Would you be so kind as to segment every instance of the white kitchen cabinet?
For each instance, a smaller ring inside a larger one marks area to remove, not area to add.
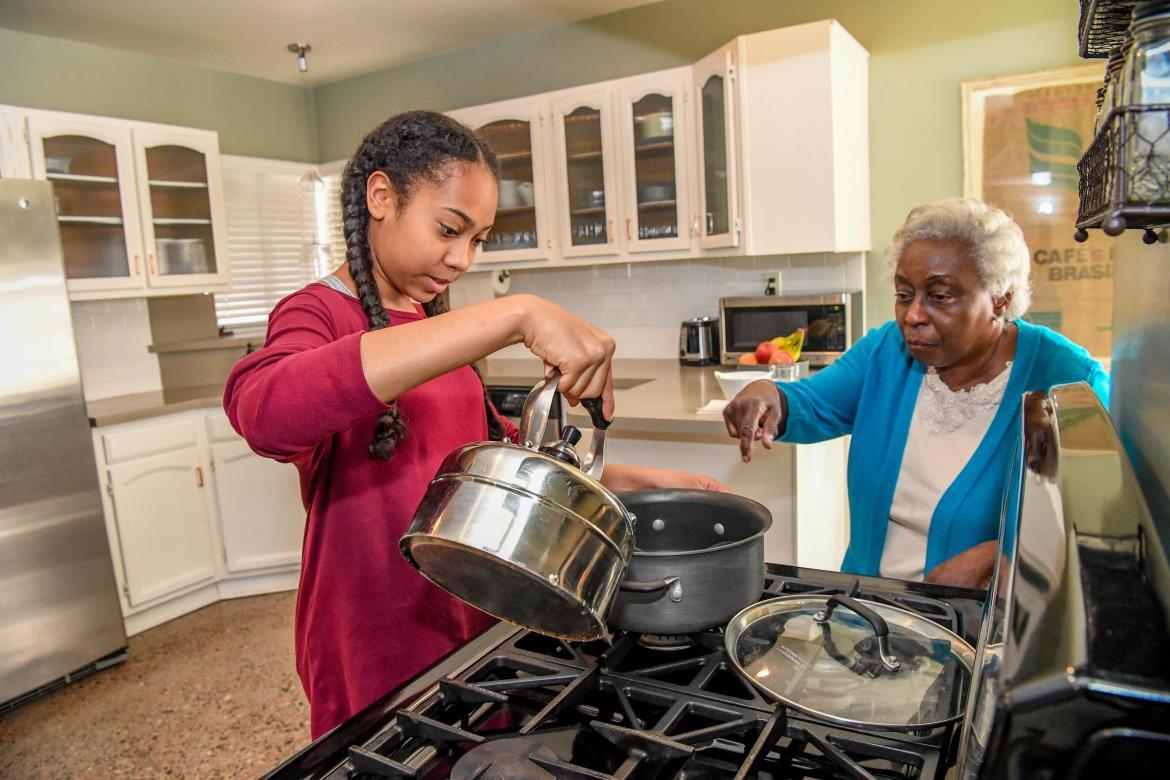
[[[618,93],[624,204],[622,218],[626,250],[630,252],[685,250],[691,246],[692,229],[688,219],[690,198],[688,116],[686,107],[690,86],[687,69],[677,69],[621,81]]]
[[[124,590],[130,606],[137,607],[199,583],[215,581],[217,573],[211,524],[205,496],[206,482],[198,446],[191,446],[110,466],[108,484],[113,504],[124,577]]]
[[[723,81],[734,110],[727,122],[728,202],[739,207],[742,235],[734,254],[758,255],[865,251],[870,248],[868,132],[868,53],[838,22],[827,20],[741,36],[695,66],[696,87],[703,87],[718,70],[720,57],[729,56],[730,76]],[[716,182],[706,180],[703,192],[717,192]]]
[[[225,286],[228,280],[223,196],[217,138],[211,133],[173,129],[143,129],[133,130],[139,200],[145,249],[147,254],[148,285],[153,288],[211,289]]]
[[[603,87],[590,87],[553,94],[550,105],[556,196],[556,242],[561,257],[612,256],[621,252],[620,232],[617,228],[620,210],[620,190],[617,172],[617,150],[613,90]]]
[[[487,240],[482,246],[478,262],[487,263],[548,259],[552,249],[547,213],[549,209],[549,179],[546,168],[545,115],[543,98],[523,98],[462,110],[451,114],[478,131],[495,153],[499,161],[499,201],[494,226]]]
[[[217,513],[220,523],[227,571],[231,574],[272,568],[298,565],[300,561],[306,513],[301,500],[298,473],[293,465],[258,456],[227,424],[226,416],[213,411],[208,417],[209,445]]]
[[[696,63],[693,68],[693,101],[695,117],[698,183],[695,188],[696,208],[691,220],[698,230],[700,245],[705,249],[735,247],[739,244],[741,228],[739,209],[739,177],[737,149],[738,124],[735,82],[737,44],[731,44],[720,49]]]
[[[93,121],[83,117],[33,115],[27,119],[32,176],[53,182],[60,228],[67,283],[71,298],[80,294],[142,291],[146,284],[144,252],[134,169],[134,151],[131,129],[109,122]]]
[[[98,471],[107,490],[104,498],[107,532],[121,592],[127,633],[133,634],[223,598],[287,590],[296,588],[305,516],[295,467],[256,456],[231,428],[222,410],[212,409],[178,413],[93,429]]]
[[[489,142],[504,154],[503,180],[517,178],[506,166],[526,164],[530,136],[536,196],[534,219],[539,223],[542,206],[556,215],[534,234],[553,232],[552,241],[529,241],[530,227],[519,228],[524,248],[512,249],[519,217],[502,191],[500,233],[481,255],[481,263],[504,263],[516,269],[718,256],[861,252],[870,249],[868,130],[868,53],[837,21],[825,20],[738,37],[691,66],[593,84],[452,113],[477,128],[500,122]],[[546,146],[553,190],[543,201],[538,148]],[[549,116],[543,132],[533,133],[542,110]],[[569,136],[570,119],[578,138]]]
[[[122,120],[0,106],[14,132],[2,135],[4,168],[18,169],[22,151],[27,153],[29,176],[54,182],[68,286],[72,300],[224,291],[229,281],[222,188],[217,135],[213,132]]]

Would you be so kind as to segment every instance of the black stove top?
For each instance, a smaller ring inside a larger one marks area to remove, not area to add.
[[[612,644],[567,642],[517,629],[501,641],[491,643],[461,670],[433,670],[428,690],[406,708],[379,701],[277,768],[269,777],[404,777],[427,778],[646,778],[941,778],[955,757],[956,725],[913,733],[874,732],[834,726],[769,701],[738,675],[725,653],[721,629],[687,636],[618,635]],[[919,612],[975,644],[983,593],[769,564],[764,598],[801,593],[843,592]]]

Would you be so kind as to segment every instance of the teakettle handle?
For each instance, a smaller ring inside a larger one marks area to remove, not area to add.
[[[582,460],[581,468],[593,479],[600,481],[605,463],[604,445],[605,441],[605,431],[610,425],[612,421],[604,419],[603,402],[601,398],[591,398],[589,399],[581,399],[581,403],[589,413],[594,429],[591,441],[590,450]]]
[[[541,443],[548,421],[552,404],[560,377],[559,369],[554,368],[551,373],[535,385],[525,400],[521,413],[519,428],[519,440],[522,445],[531,449],[537,449]]]

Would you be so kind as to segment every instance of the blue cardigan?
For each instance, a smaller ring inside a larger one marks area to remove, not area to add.
[[[911,357],[895,322],[889,322],[866,335],[829,367],[800,382],[778,384],[788,401],[787,425],[781,440],[796,443],[813,443],[852,433],[847,476],[850,516],[850,540],[841,569],[859,574],[877,575],[884,546],[890,509],[913,414],[926,366]],[[1107,407],[1109,399],[1109,376],[1087,351],[1052,330],[1019,320],[1016,352],[1002,402],[983,441],[937,504],[928,533],[925,571],[972,546],[997,537],[1006,480],[1019,443],[1022,398],[1025,393],[1079,381],[1088,382]]]

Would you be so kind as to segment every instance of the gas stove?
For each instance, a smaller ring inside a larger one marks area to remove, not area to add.
[[[417,680],[410,697],[401,694],[373,704],[271,772],[270,778],[448,777],[481,780],[492,778],[759,778],[941,778],[955,761],[958,724],[906,734],[837,727],[768,700],[738,674],[724,651],[722,628],[680,637],[619,633],[611,644],[566,642],[502,624],[466,647],[458,664],[442,663]],[[918,612],[975,644],[982,612],[982,592],[768,564],[763,599],[805,593],[844,593]]]

